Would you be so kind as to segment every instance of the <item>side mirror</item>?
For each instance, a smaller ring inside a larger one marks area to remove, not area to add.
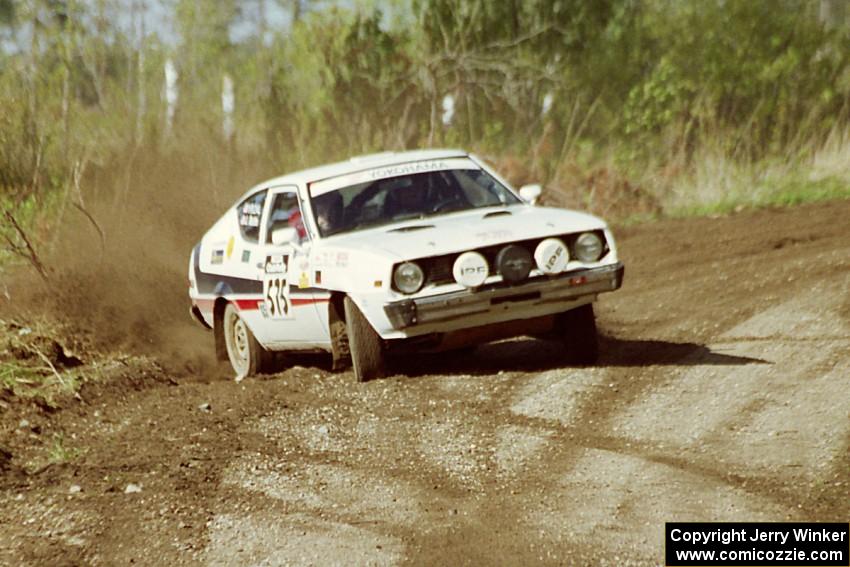
[[[298,235],[297,230],[293,227],[287,227],[283,227],[274,229],[271,234],[271,240],[273,245],[277,246],[296,243],[298,239]]]
[[[539,198],[542,192],[542,187],[538,184],[528,184],[530,185],[525,185],[520,188],[519,191],[520,196],[527,202],[531,204],[535,204]]]

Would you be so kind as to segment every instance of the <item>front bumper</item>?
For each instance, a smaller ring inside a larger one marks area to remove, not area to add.
[[[515,286],[492,286],[476,290],[466,290],[428,297],[398,301],[385,305],[384,310],[393,328],[397,330],[433,323],[447,322],[489,312],[497,306],[504,308],[505,304],[515,304],[519,308],[566,302],[586,296],[615,290],[621,287],[625,268],[621,262],[607,266],[569,272],[553,277],[538,278]]]

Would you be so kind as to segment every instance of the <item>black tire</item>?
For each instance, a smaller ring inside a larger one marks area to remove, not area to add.
[[[578,365],[591,365],[597,362],[599,352],[597,330],[592,302],[560,314],[558,318],[557,328],[562,339],[565,343],[566,359],[568,363]]]
[[[446,355],[455,358],[461,359],[473,356],[479,346],[477,345],[469,345],[456,348],[444,351],[441,352]]]
[[[348,342],[355,377],[358,382],[363,382],[384,376],[385,372],[383,346],[381,338],[375,331],[356,305],[349,297],[345,297],[344,304]]]
[[[256,340],[253,334],[239,315],[233,304],[227,303],[222,319],[222,331],[228,358],[236,374],[236,381],[264,372],[269,368],[272,358],[272,354],[262,347]]]

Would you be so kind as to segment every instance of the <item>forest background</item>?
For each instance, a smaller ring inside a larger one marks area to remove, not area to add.
[[[546,202],[583,208],[624,223],[665,215],[714,214],[752,207],[850,196],[850,43],[847,0],[419,0],[322,2],[305,0],[0,0],[0,266],[27,264],[48,280],[54,256],[99,246],[101,258],[118,250],[143,251],[154,236],[168,235],[169,262],[180,261],[212,220],[251,184],[283,172],[376,151],[448,146],[467,148],[496,163],[514,183],[542,182]],[[90,237],[84,243],[62,228]]]

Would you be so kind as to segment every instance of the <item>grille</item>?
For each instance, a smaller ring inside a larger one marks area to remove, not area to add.
[[[453,265],[458,254],[450,255],[432,258],[424,268],[427,273],[426,283],[433,285],[444,285],[454,282],[453,269]]]
[[[461,252],[416,260],[426,273],[426,285],[440,286],[454,283],[453,268],[454,262]],[[480,248],[472,249],[482,254],[488,262],[488,268],[491,274],[496,273],[495,260],[499,251],[510,243],[524,247],[533,255],[535,248],[543,238],[537,238],[528,240],[505,242]],[[580,233],[556,235],[568,245],[571,257],[574,257],[574,243]],[[593,231],[603,240],[603,258],[609,250],[603,231]]]

